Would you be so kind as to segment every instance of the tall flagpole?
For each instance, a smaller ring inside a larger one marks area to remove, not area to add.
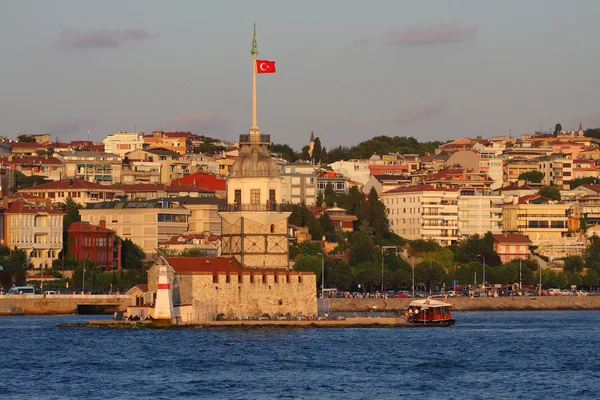
[[[254,32],[252,44],[252,48],[251,52],[253,59],[252,89],[252,120],[251,133],[259,130],[257,124],[256,98],[256,78],[257,72],[256,61],[258,53],[256,37],[256,24],[254,24]]]

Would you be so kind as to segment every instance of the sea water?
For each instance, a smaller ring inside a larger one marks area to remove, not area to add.
[[[61,322],[70,323],[88,320],[89,316],[15,317],[0,317],[0,399],[171,399],[192,398],[215,399],[509,399],[596,399],[600,398],[600,311],[564,311],[560,312],[455,312],[456,326],[449,328],[218,329],[121,330],[55,327]]]

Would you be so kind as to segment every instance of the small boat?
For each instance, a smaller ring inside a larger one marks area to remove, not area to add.
[[[455,324],[455,320],[451,315],[452,304],[433,299],[419,299],[411,302],[407,310],[407,322],[415,325],[438,326],[452,326]]]

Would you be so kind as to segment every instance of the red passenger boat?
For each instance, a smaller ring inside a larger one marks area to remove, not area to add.
[[[451,315],[452,304],[433,299],[419,299],[411,302],[407,310],[407,322],[417,325],[434,326],[451,326],[455,324],[455,320]]]

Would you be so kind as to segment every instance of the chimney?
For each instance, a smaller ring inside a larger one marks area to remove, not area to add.
[[[104,220],[100,220],[99,223],[99,227],[102,229],[106,229],[106,221]]]

